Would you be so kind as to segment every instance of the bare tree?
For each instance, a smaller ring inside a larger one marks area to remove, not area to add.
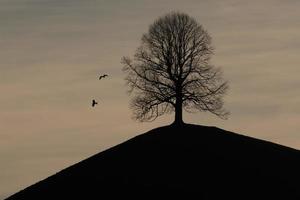
[[[213,49],[211,45],[211,38],[207,32],[192,18],[186,14],[177,12],[173,12],[160,18],[150,25],[148,33],[144,34],[142,37],[141,43],[136,52],[133,60],[127,57],[122,57],[122,62],[124,66],[123,70],[127,73],[126,81],[130,88],[130,92],[135,92],[136,96],[132,99],[131,106],[134,111],[134,118],[141,121],[150,121],[155,120],[158,116],[175,111],[175,119],[174,123],[179,124],[183,123],[182,116],[183,107],[187,112],[202,111],[208,111],[222,118],[226,118],[228,113],[223,107],[223,103],[222,98],[228,88],[227,82],[222,80],[222,74],[220,69],[210,64],[210,58],[213,53]]]

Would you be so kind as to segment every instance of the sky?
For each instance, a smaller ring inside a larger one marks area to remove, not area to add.
[[[128,94],[120,61],[122,56],[132,56],[140,43],[141,35],[147,32],[149,26],[155,19],[172,11],[184,12],[195,18],[210,33],[215,51],[211,61],[214,65],[222,68],[224,79],[229,81],[230,89],[225,99],[225,106],[231,113],[229,120],[222,120],[211,114],[201,112],[193,114],[184,113],[185,122],[219,127],[231,131],[300,149],[300,88],[300,11],[300,0],[222,0],[184,0],[21,0],[0,0],[0,171],[0,200],[79,161],[137,135],[156,127],[171,124],[174,116],[168,114],[151,123],[140,123],[133,120],[129,104],[131,98]],[[90,104],[93,98],[98,100],[99,104],[93,109]],[[110,76],[99,81],[98,74],[106,73]]]

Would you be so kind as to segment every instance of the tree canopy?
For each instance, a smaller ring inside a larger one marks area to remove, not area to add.
[[[130,105],[134,112],[134,118],[141,121],[151,121],[166,113],[170,113],[175,111],[175,123],[179,124],[183,123],[182,116],[182,109],[188,112],[203,111],[207,111],[212,113],[219,117],[224,118],[228,117],[228,113],[223,107],[223,101],[222,99],[228,88],[228,83],[222,79],[222,73],[220,69],[213,66],[210,61],[213,50],[211,42],[211,38],[206,30],[191,17],[186,14],[178,12],[172,12],[157,19],[154,23],[150,25],[148,32],[142,36],[141,44],[137,49],[133,59],[126,57],[122,57],[123,69],[127,75],[126,80],[131,92],[135,93]]]

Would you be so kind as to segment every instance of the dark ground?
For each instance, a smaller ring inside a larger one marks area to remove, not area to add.
[[[194,125],[185,125],[182,127],[168,126],[155,129],[93,156],[58,173],[12,196],[7,200],[28,200],[38,199],[42,200],[67,199],[114,199],[118,198],[127,199],[169,199],[173,198],[190,199],[241,199],[252,199],[256,200],[283,199],[287,200],[300,199],[300,151],[272,143],[240,135],[213,127],[209,127]]]

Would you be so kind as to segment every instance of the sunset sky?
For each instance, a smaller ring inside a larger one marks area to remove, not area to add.
[[[142,34],[147,32],[149,26],[155,19],[173,10],[184,12],[195,18],[211,35],[215,49],[212,63],[224,71],[223,78],[229,81],[230,89],[225,99],[225,106],[231,113],[229,120],[222,120],[208,113],[184,114],[184,122],[213,126],[250,136],[271,141],[295,148],[300,149],[300,7],[300,1],[296,0],[208,0],[125,0],[0,0],[0,89],[1,93],[0,104],[0,199],[53,174],[68,166],[141,133],[159,126],[170,124],[175,116],[169,115],[158,118],[154,123],[141,123],[133,121],[129,104],[130,96],[128,96],[120,61],[122,56],[132,56],[139,44]],[[100,102],[94,109],[90,104],[93,98]],[[99,81],[98,74],[106,73],[110,76]]]

